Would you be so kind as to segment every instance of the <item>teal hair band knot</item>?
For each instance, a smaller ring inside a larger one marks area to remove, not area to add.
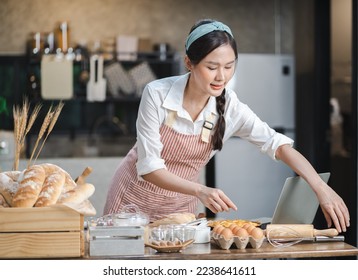
[[[223,31],[228,33],[232,37],[234,36],[233,35],[229,27],[226,25],[220,22],[216,21],[208,23],[199,26],[192,31],[187,38],[185,46],[186,50],[188,50],[191,44],[199,38],[213,31]]]

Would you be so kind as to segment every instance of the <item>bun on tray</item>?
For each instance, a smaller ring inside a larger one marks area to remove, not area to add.
[[[163,218],[155,221],[150,225],[154,227],[161,225],[172,224],[182,224],[190,222],[195,220],[196,219],[195,214],[191,213],[184,212],[182,213],[174,213],[170,214]]]

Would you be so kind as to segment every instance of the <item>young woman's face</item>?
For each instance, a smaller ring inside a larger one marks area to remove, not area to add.
[[[214,50],[205,57],[199,64],[190,66],[191,76],[191,84],[195,89],[196,92],[199,91],[204,94],[208,94],[211,96],[219,96],[222,92],[226,85],[232,77],[234,73],[235,69],[235,54],[233,50],[230,45],[226,44],[219,47]]]

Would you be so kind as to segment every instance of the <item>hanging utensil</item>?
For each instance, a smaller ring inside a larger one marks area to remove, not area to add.
[[[106,81],[103,77],[103,56],[97,55],[93,55],[90,59],[90,78],[88,83],[87,84],[87,100],[91,102],[92,101],[104,101],[106,97]]]

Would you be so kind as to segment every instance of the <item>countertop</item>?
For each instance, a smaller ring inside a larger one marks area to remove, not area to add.
[[[131,259],[154,260],[233,260],[266,259],[289,259],[316,258],[320,259],[329,258],[357,258],[358,254],[358,248],[341,241],[337,242],[302,242],[285,248],[272,246],[270,243],[266,242],[258,249],[249,248],[243,249],[233,249],[225,250],[221,249],[212,243],[198,244],[192,244],[186,248],[182,252],[174,253],[159,253],[152,248],[146,247],[144,255],[126,256],[113,256],[97,257],[85,256],[84,259]]]

